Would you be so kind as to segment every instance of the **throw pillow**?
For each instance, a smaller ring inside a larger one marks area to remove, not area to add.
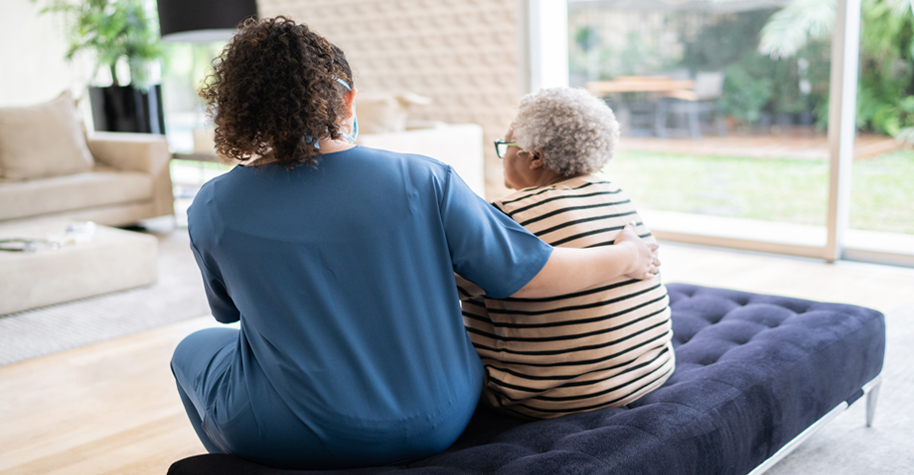
[[[356,111],[360,132],[364,134],[399,132],[406,130],[409,111],[414,105],[425,105],[431,103],[431,99],[414,93],[371,92],[358,94]]]
[[[23,180],[53,176],[66,175],[89,171],[93,165],[93,159],[89,151],[75,104],[69,92],[65,92],[50,102],[27,107],[0,108],[0,177],[15,180]]]

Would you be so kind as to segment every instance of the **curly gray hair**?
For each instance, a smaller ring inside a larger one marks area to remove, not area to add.
[[[614,155],[619,136],[619,125],[612,110],[602,101],[582,89],[564,88],[548,88],[524,96],[521,100],[517,115],[511,125],[514,140],[523,150],[543,152],[544,166],[563,176],[575,176],[596,172]]]

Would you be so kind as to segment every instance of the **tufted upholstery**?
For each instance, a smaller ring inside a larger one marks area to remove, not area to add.
[[[627,407],[590,412],[544,421],[524,421],[503,416],[481,406],[461,438],[444,453],[403,467],[383,467],[349,471],[302,471],[271,469],[228,455],[201,455],[174,463],[168,474],[241,474],[274,475],[361,473],[410,474],[595,474],[746,474],[840,402],[859,398],[862,386],[881,372],[885,341],[884,317],[877,311],[859,307],[679,284],[669,284],[677,365],[675,372],[664,386]]]

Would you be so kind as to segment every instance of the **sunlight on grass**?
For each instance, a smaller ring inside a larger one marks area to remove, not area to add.
[[[639,208],[824,226],[826,222],[829,165],[823,161],[792,159],[761,159],[742,157],[715,157],[628,151],[621,153],[603,169],[602,175],[622,187]],[[851,228],[914,234],[914,151],[905,150],[870,159],[854,161],[852,187]]]
[[[873,159],[856,161],[853,168],[851,210],[850,222],[851,228],[910,234],[914,234],[914,151],[904,150]]]

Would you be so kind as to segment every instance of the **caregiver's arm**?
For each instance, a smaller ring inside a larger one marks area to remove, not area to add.
[[[660,263],[654,252],[659,246],[655,243],[644,241],[635,234],[633,224],[628,224],[619,234],[613,245],[586,249],[580,249],[556,247],[545,265],[535,277],[511,297],[520,298],[532,298],[547,297],[571,293],[594,287],[622,276],[643,280],[653,277],[656,273]]]

